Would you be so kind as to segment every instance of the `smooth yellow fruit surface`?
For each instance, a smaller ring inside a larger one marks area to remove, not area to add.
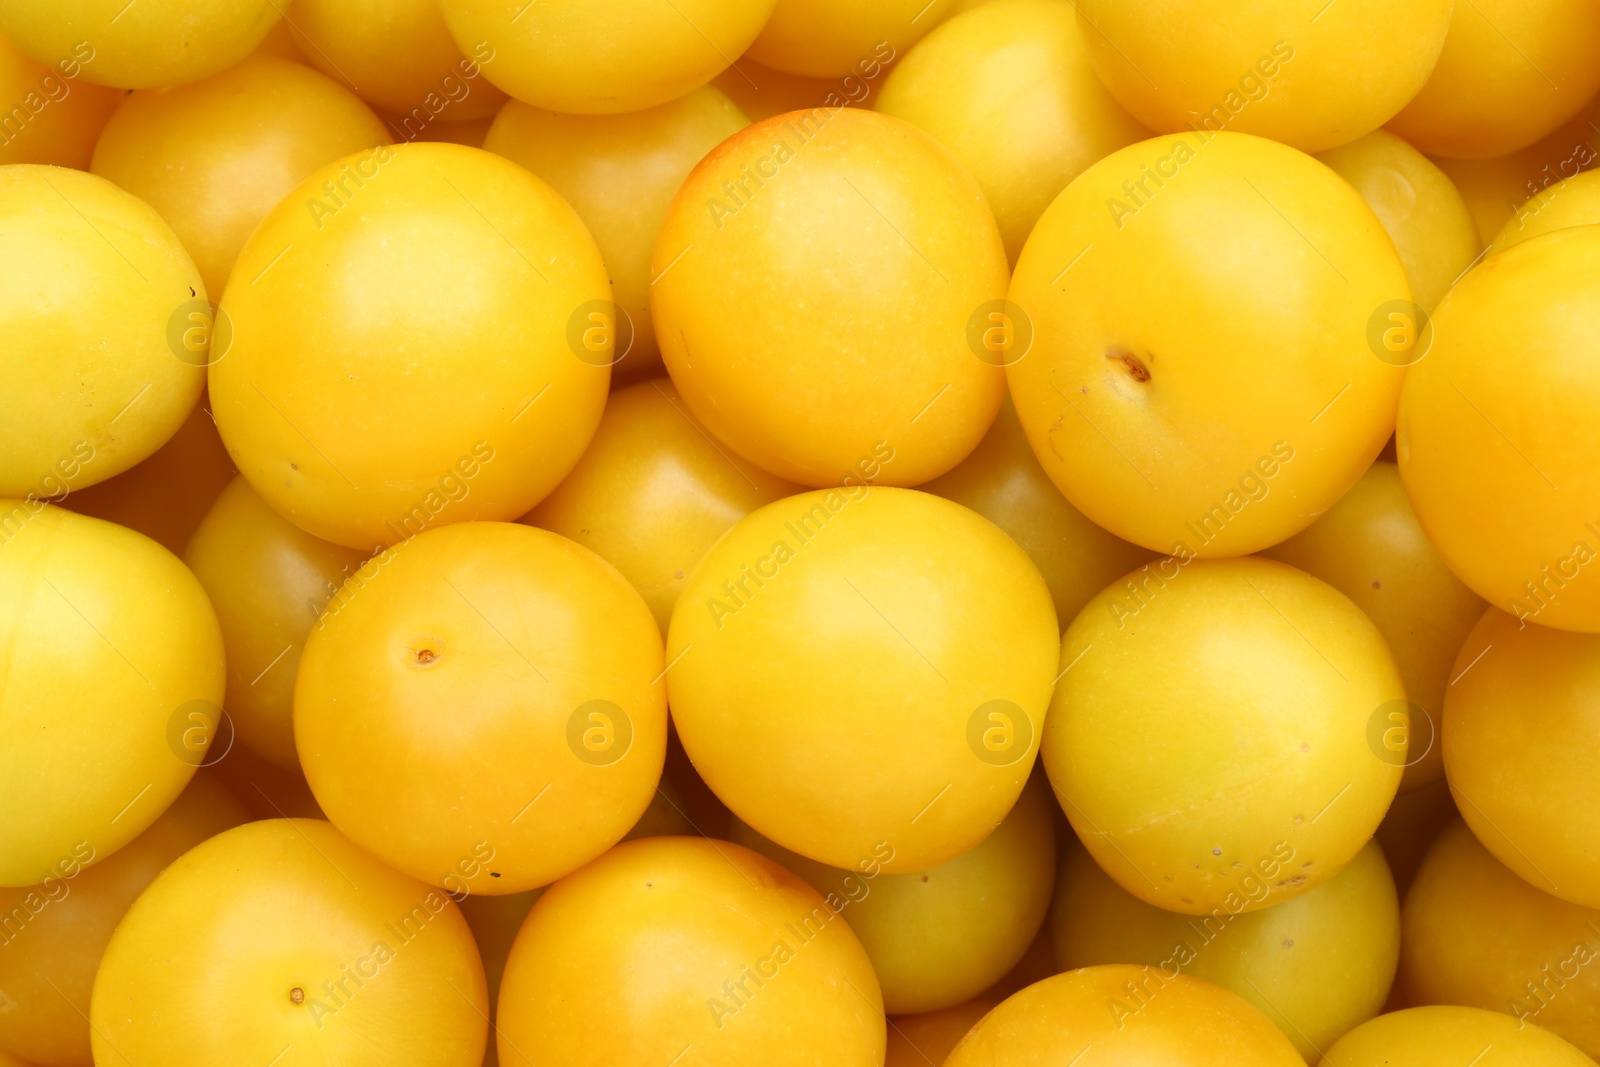
[[[86,169],[100,130],[123,97],[123,92],[84,81],[81,76],[83,60],[92,60],[92,49],[85,47],[44,64],[23,53],[4,37],[0,37],[0,106],[7,109],[0,113],[0,164],[31,163]]]
[[[885,0],[866,6],[852,4],[845,0],[778,0],[769,20],[749,48],[749,57],[768,67],[794,75],[828,79],[844,78],[859,70],[859,65],[875,56],[884,61],[907,50],[955,10],[955,0]]]
[[[101,178],[69,169],[22,164],[0,167],[0,334],[7,340],[0,354],[0,370],[8,384],[0,398],[0,495],[50,497],[118,475],[155,452],[187,419],[205,385],[204,358],[179,345],[183,307],[207,296],[198,271],[170,227],[149,206]]]
[[[308,62],[351,89],[376,108],[403,116],[402,121],[422,127],[438,121],[448,123],[490,117],[507,97],[483,76],[480,64],[494,60],[494,49],[477,43],[464,54],[452,38],[435,0],[295,0],[290,11],[297,31],[296,37]]]
[[[1600,910],[1575,905],[1544,893],[1501,864],[1459,819],[1444,830],[1422,865],[1404,908],[1400,985],[1413,1003],[1469,1005],[1511,1015],[1555,1033],[1593,1055],[1600,1054],[1600,967]]]
[[[1191,915],[1248,912],[1285,901],[1328,881],[1358,853],[1375,830],[1398,787],[1403,769],[1373,740],[1373,723],[1404,696],[1400,676],[1377,628],[1355,605],[1329,585],[1281,563],[1250,558],[1139,570],[1093,599],[1065,631],[1060,678],[1046,723],[1041,754],[1066,815],[1096,861],[1122,888],[1154,906]]]
[[[994,213],[1009,257],[1014,262],[1038,217],[1062,189],[1087,167],[1113,151],[1152,135],[1105,90],[1095,73],[1072,6],[1055,0],[1004,0],[948,20],[911,49],[889,77],[875,105],[878,111],[912,122],[946,146],[977,179]]]
[[[1399,467],[1418,520],[1439,554],[1464,583],[1495,606],[1525,621],[1566,629],[1600,632],[1600,518],[1592,509],[1600,490],[1600,467],[1591,460],[1600,441],[1600,357],[1592,344],[1600,319],[1600,227],[1586,226],[1550,233],[1486,259],[1452,290],[1434,316],[1432,349],[1407,372],[1396,432]]]
[[[361,552],[314,538],[270,509],[243,478],[235,477],[208,511],[184,553],[184,559],[204,587],[216,611],[227,651],[228,676],[224,703],[240,741],[281,768],[297,768],[292,719],[294,686],[304,643],[324,607],[348,577],[358,571],[365,558]]]
[[[1257,1067],[1296,1067],[1304,1062],[1271,1021],[1237,995],[1207,982],[1185,976],[1165,977],[1152,968],[1111,964],[1071,971],[1036,983],[1009,998],[976,1025],[945,1061],[945,1067],[1029,1067],[1075,1063],[1075,1067]]]
[[[665,636],[673,608],[693,566],[726,530],[753,510],[802,489],[755,467],[712,438],[687,409],[669,379],[654,379],[611,392],[602,420],[587,451],[568,477],[522,521],[581,543],[617,568],[644,597]]]
[[[130,905],[165,866],[202,841],[247,820],[247,813],[240,801],[208,775],[201,772],[151,826],[112,856],[70,875],[54,874],[39,885],[0,890],[0,988],[8,1008],[0,1016],[0,1047],[46,1067],[91,1067],[90,1030],[87,1020],[92,985],[104,948]]]
[[[1388,127],[1425,153],[1454,158],[1484,159],[1502,156],[1534,143],[1574,116],[1600,89],[1600,8],[1586,0],[1471,0],[1454,6],[1444,47],[1426,82]]]
[[[1387,306],[1410,307],[1403,265],[1378,220],[1356,191],[1327,167],[1286,146],[1239,134],[1190,133],[1156,138],[1118,151],[1085,171],[1047,209],[1022,252],[1009,292],[1014,315],[1031,323],[1031,347],[1007,349],[1008,377],[1021,421],[1044,468],[1073,505],[1108,531],[1156,551],[1228,557],[1259,550],[1298,532],[1335,502],[1376,458],[1393,428],[1396,401],[1410,344],[1395,353],[1374,345],[1372,323]]]
[[[357,151],[388,143],[391,139],[381,121],[354,94],[302,64],[272,57],[253,57],[221,74],[181,88],[133,92],[116,111],[96,146],[92,171],[147,202],[171,225],[200,270],[208,294],[220,296],[239,251],[259,222],[291,191],[320,167]]]
[[[275,0],[145,0],[133,5],[121,0],[52,0],[48,4],[29,0],[0,0],[0,32],[38,61],[52,65],[74,54],[84,61],[81,77],[90,82],[129,90],[178,85],[200,79],[230,67],[250,54],[278,22],[283,10]]]
[[[1095,67],[1111,92],[1148,127],[1161,132],[1226,129],[1264,136],[1312,153],[1347,143],[1384,124],[1422,88],[1444,46],[1452,7],[1451,0],[1358,0],[1320,9],[1311,5],[1237,5],[1218,0],[1179,0],[1161,5],[1127,0],[1084,0],[1076,5],[1081,28]]]
[[[362,550],[393,543],[437,523],[519,517],[550,491],[576,462],[600,418],[609,379],[605,344],[593,362],[579,357],[584,308],[609,305],[609,285],[600,255],[578,216],[550,187],[511,162],[479,150],[448,144],[412,144],[376,149],[324,167],[292,192],[263,221],[242,250],[221,309],[231,323],[232,347],[211,368],[211,396],[220,431],[241,472],[272,507],[319,538]]]
[[[524,166],[546,181],[572,205],[594,236],[611,276],[614,298],[621,312],[609,326],[615,333],[612,358],[618,361],[614,373],[633,379],[661,373],[661,359],[650,316],[652,250],[674,196],[693,167],[718,144],[749,124],[747,118],[718,90],[705,85],[676,100],[642,111],[619,115],[563,115],[513,101],[500,111],[483,147]]]
[[[1587,171],[1545,187],[1533,198],[1517,207],[1512,219],[1508,220],[1491,243],[1490,253],[1497,253],[1522,242],[1555,230],[1600,223],[1600,172]]]
[[[1437,157],[1432,160],[1450,177],[1472,210],[1483,245],[1489,244],[1520,205],[1547,188],[1592,166],[1600,156],[1600,131],[1596,127],[1598,113],[1593,102],[1557,130],[1527,148],[1490,160],[1460,160]]]
[[[212,419],[207,400],[203,395],[183,424],[164,445],[144,461],[121,474],[54,500],[69,510],[110,521],[147,535],[175,554],[181,555],[194,531],[235,472]]]
[[[1090,598],[1139,564],[1153,559],[1150,551],[1120,539],[1089,520],[1063,497],[1034,456],[1008,396],[988,433],[970,455],[951,471],[919,487],[924,491],[950,499],[981,514],[1002,529],[1027,552],[1050,587],[1059,623],[1066,626]]]
[[[1440,741],[1441,715],[1458,650],[1487,605],[1450,572],[1428,541],[1411,510],[1397,467],[1390,462],[1376,461],[1344,497],[1304,532],[1262,553],[1329,583],[1362,609],[1376,625],[1398,664],[1408,704],[1391,709],[1394,718],[1385,718],[1380,738],[1386,757],[1406,768],[1401,789],[1409,790],[1440,781],[1444,774]]]
[[[953,859],[981,842],[1012,807],[1030,773],[1056,667],[1056,622],[1048,588],[1023,551],[987,520],[949,501],[922,492],[857,485],[786,498],[755,511],[722,536],[690,573],[675,609],[668,638],[668,692],[677,731],[697,771],[735,814],[763,836],[810,859],[848,870],[876,857],[889,873],[920,872]]]
[[[535,903],[512,949],[500,990],[498,1028],[499,1062],[507,1067],[554,1063],[575,1067],[668,1063],[689,1048],[694,1061],[707,1067],[740,1067],[757,1062],[772,1067],[877,1067],[884,1061],[885,1029],[877,980],[859,942],[842,917],[798,877],[745,848],[698,838],[662,837],[629,842],[555,884]]]
[[[1164,980],[1181,974],[1210,981],[1241,996],[1273,1021],[1307,1059],[1340,1035],[1379,1012],[1393,980],[1400,950],[1400,911],[1394,885],[1380,847],[1370,841],[1354,859],[1324,884],[1281,905],[1242,915],[1221,908],[1200,919],[1155,908],[1118,887],[1080,846],[1070,848],[1063,859],[1051,918],[1058,964],[1063,970],[1112,963],[1136,963],[1156,968]]]
[[[1459,816],[1447,783],[1441,780],[1430,785],[1402,792],[1397,795],[1375,834],[1375,838],[1382,847],[1398,892],[1403,900],[1428,850],[1444,827]]]
[[[294,738],[308,782],[330,820],[359,845],[403,872],[448,888],[459,882],[480,893],[514,893],[544,885],[589,861],[623,837],[649,803],[662,772],[667,724],[661,638],[647,607],[622,575],[590,551],[557,535],[511,523],[471,523],[431,530],[385,551],[348,579],[305,643],[294,698]]]
[[[752,121],[759,121],[791,111],[840,106],[871,107],[876,94],[881,91],[888,71],[903,52],[884,41],[876,43],[869,53],[852,62],[849,71],[834,77],[812,77],[775,70],[757,62],[748,55],[742,56],[708,83],[722,92]]]
[[[1600,857],[1594,845],[1600,831],[1594,767],[1600,760],[1600,634],[1580,634],[1520,623],[1510,615],[1491,607],[1462,644],[1444,706],[1444,764],[1456,802],[1469,827],[1500,861],[1543,892],[1591,908],[1600,908]]]
[[[1442,1006],[1414,1008],[1382,1015],[1358,1027],[1328,1048],[1318,1067],[1451,1067],[1471,1063],[1475,1056],[1486,1067],[1592,1067],[1593,1061],[1571,1045],[1537,1026],[1524,1025],[1508,1016],[1468,1007]]]
[[[141,534],[33,500],[0,500],[0,646],[9,650],[0,669],[0,804],[0,886],[27,886],[110,855],[148,827],[185,787],[205,749],[188,747],[189,730],[216,726],[223,692],[223,645],[215,615],[200,585],[176,557]]]
[[[654,250],[652,313],[665,364],[690,409],[718,439],[772,473],[813,487],[837,485],[885,446],[895,454],[870,480],[913,487],[947,471],[975,447],[995,415],[1005,386],[998,364],[975,340],[974,318],[1005,295],[1006,259],[994,219],[975,180],[930,136],[898,119],[853,108],[821,108],[759,122],[728,139],[697,165],[676,196]]]
[[[459,47],[482,61],[482,70],[491,82],[519,101],[547,110],[579,114],[612,114],[641,110],[671,101],[708,82],[751,44],[772,10],[774,0],[674,0],[666,5],[648,0],[591,0],[580,5],[554,4],[513,5],[502,0],[439,0],[439,7]]]
[[[1473,263],[1482,247],[1476,225],[1465,200],[1442,170],[1401,138],[1385,130],[1375,130],[1355,141],[1320,153],[1315,157],[1348,181],[1374,211],[1399,253],[1416,304],[1431,312],[1454,281]]]
[[[803,878],[839,911],[860,939],[881,985],[885,1012],[892,1014],[932,1012],[962,1004],[992,986],[1022,958],[1044,921],[1055,882],[1053,804],[1043,783],[1030,782],[1005,820],[983,842],[953,860],[922,872],[883,874],[882,864],[893,859],[892,845],[849,870],[819,864],[773,844],[742,823],[734,823],[731,839],[764,855]]]
[[[384,867],[319,819],[275,819],[237,827],[189,851],[165,870],[136,901],[110,941],[95,983],[90,1014],[96,1063],[158,1063],[172,1067],[236,1067],[278,1059],[281,1067],[318,1067],[325,1064],[402,1062],[423,1067],[479,1067],[485,1046],[487,1009],[484,974],[470,930],[448,894]]]
[[[956,1006],[935,1012],[895,1017],[888,1019],[888,1038],[884,1067],[924,1067],[941,1065],[955,1046],[976,1023],[1000,1002],[989,997],[979,997]]]

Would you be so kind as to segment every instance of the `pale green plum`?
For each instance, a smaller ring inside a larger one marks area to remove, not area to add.
[[[1066,816],[1097,862],[1122,888],[1152,905],[1192,915],[1252,911],[1293,898],[1333,878],[1370,840],[1399,785],[1403,768],[1372,741],[1372,723],[1404,695],[1401,677],[1376,625],[1336,589],[1283,563],[1249,558],[1143,567],[1092,600],[1067,629],[1062,646],[1061,675],[1043,731],[1042,757]]]
[[[1331,880],[1281,905],[1243,914],[1220,907],[1204,917],[1191,917],[1150,906],[1117,886],[1080,846],[1068,849],[1064,857],[1051,916],[1058,964],[1063,970],[1099,964],[1130,963],[1159,967],[1164,977],[1182,974],[1211,981],[1243,997],[1270,1018],[1308,1059],[1347,1030],[1378,1013],[1393,981],[1400,950],[1400,906],[1389,870],[1378,844],[1371,842]]]
[[[1053,862],[1056,851],[1049,791],[1041,781],[1031,781],[1006,819],[983,842],[957,858],[927,871],[898,874],[883,873],[876,861],[847,870],[814,862],[773,844],[742,823],[735,822],[731,838],[790,869],[834,903],[861,940],[882,986],[885,1011],[891,1014],[932,1012],[954,1007],[985,991],[1021,959],[1043,923],[1055,880]]]

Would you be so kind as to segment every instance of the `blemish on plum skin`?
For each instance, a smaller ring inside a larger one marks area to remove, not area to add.
[[[1121,365],[1130,378],[1139,383],[1148,382],[1151,377],[1149,369],[1141,359],[1131,351],[1122,347],[1113,345],[1106,350],[1105,359]]]
[[[289,993],[289,1000],[293,1003],[297,1005],[304,1002],[305,996],[303,989],[297,986],[292,988]]]
[[[429,648],[423,648],[416,651],[415,656],[417,663],[421,665],[426,665],[431,663],[437,659],[437,653],[433,650]]]

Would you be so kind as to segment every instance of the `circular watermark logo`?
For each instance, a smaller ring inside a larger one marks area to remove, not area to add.
[[[1415,363],[1425,356],[1433,340],[1432,318],[1419,306],[1407,300],[1393,300],[1380,305],[1369,318],[1366,331],[1369,348],[1383,362],[1399,367],[1405,367]]]
[[[230,751],[235,739],[234,727],[230,717],[220,706],[205,700],[193,700],[180,705],[169,717],[166,729],[166,738],[169,749],[181,761],[193,767],[209,767],[221,761]]]
[[[1030,751],[1033,738],[1033,725],[1029,717],[1019,705],[1007,700],[992,700],[978,706],[968,719],[966,732],[969,748],[982,761],[994,766],[1008,766],[1016,763]]]
[[[593,766],[607,766],[621,760],[630,749],[633,738],[632,720],[618,704],[605,700],[591,700],[578,706],[568,718],[566,734],[569,747],[580,760]]]
[[[1033,325],[1029,316],[1021,307],[1007,300],[992,300],[979,305],[969,318],[966,329],[966,338],[969,347],[976,357],[991,366],[1006,367],[1018,362],[1028,354],[1034,339]]]
[[[636,338],[634,323],[626,310],[612,301],[597,300],[578,305],[569,318],[566,331],[569,348],[583,362],[599,367],[613,366],[629,354]]]
[[[1402,699],[1385,702],[1374,710],[1368,721],[1366,733],[1369,749],[1382,761],[1392,766],[1408,767],[1417,764],[1431,751],[1437,736],[1436,726],[1425,709],[1411,701]]]
[[[197,297],[179,305],[169,318],[166,329],[166,337],[169,348],[177,358],[190,365],[199,368],[207,367],[223,359],[231,347],[234,335],[231,321],[226,312]]]

